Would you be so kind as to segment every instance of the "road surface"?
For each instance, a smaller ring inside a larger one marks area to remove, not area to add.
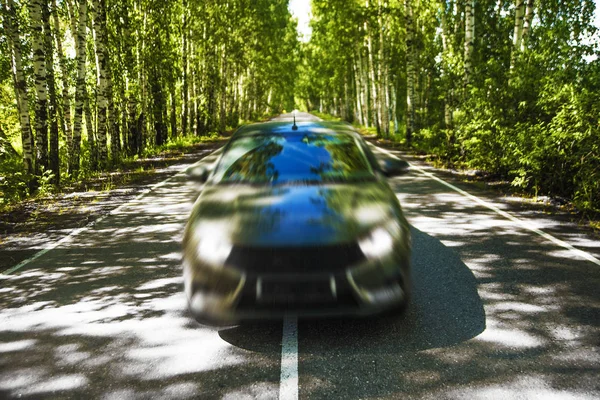
[[[597,262],[599,243],[547,217],[511,210],[511,204],[484,191],[465,193],[453,183],[438,180],[436,171],[414,160],[410,173],[390,180],[413,228],[413,302],[403,316],[363,319],[296,320],[223,328],[201,326],[190,318],[182,289],[180,242],[185,221],[200,188],[180,172],[90,226],[53,242],[52,248],[13,271],[0,275],[0,398],[190,399],[194,398],[325,399],[397,398],[464,399],[594,399],[600,397],[600,266]]]

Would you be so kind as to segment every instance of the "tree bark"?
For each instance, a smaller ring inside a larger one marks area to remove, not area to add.
[[[87,0],[79,0],[79,14],[77,28],[77,33],[73,32],[75,41],[77,72],[75,100],[75,108],[73,132],[72,148],[70,152],[69,171],[73,176],[78,173],[80,165],[80,153],[83,111],[87,96],[86,93],[86,46],[87,8]],[[94,133],[88,132],[88,137]],[[73,26],[75,25],[73,17]]]
[[[94,14],[94,28],[96,40],[97,80],[98,85],[97,96],[97,131],[99,158],[100,168],[105,168],[108,160],[107,148],[108,120],[109,103],[110,85],[108,71],[108,61],[106,45],[106,0],[93,0]]]
[[[187,1],[183,0],[183,25],[182,32],[183,30],[182,47],[182,90],[182,116],[181,131],[183,136],[187,136],[188,132],[189,97],[188,78],[188,32]]]
[[[527,44],[534,13],[534,0],[527,0],[525,15],[523,24],[522,37],[521,41],[520,50],[522,52],[524,51]]]
[[[465,7],[465,31],[464,54],[464,84],[468,86],[471,82],[472,68],[472,58],[475,35],[474,29],[475,29],[475,0],[466,0]]]
[[[35,171],[36,175],[40,176],[43,170],[48,169],[48,125],[46,75],[46,57],[44,49],[44,33],[42,23],[42,0],[32,0],[29,4],[32,35],[33,65],[35,80],[36,94],[35,119],[36,141],[36,156]]]
[[[68,154],[72,147],[72,136],[71,99],[69,92],[70,85],[67,64],[68,61],[63,49],[62,44],[58,11],[56,0],[52,0],[52,6],[54,11],[52,14],[54,24],[56,49],[59,57],[59,64],[62,81],[62,93],[59,102],[59,110],[60,122],[65,135],[67,152]]]
[[[362,89],[360,82],[360,74],[358,64],[356,57],[353,61],[353,72],[354,78],[356,107],[355,114],[358,121],[361,125],[364,125],[364,121],[362,109],[361,94]]]
[[[373,113],[373,117],[375,124],[378,138],[381,134],[380,115],[379,111],[378,102],[377,86],[376,75],[375,67],[373,58],[374,58],[373,42],[370,25],[368,21],[365,24],[365,30],[367,34],[368,63],[368,67],[370,74],[371,86],[371,109]],[[366,7],[369,11],[369,0],[366,0]]]
[[[380,120],[379,122],[384,138],[388,139],[390,134],[389,129],[389,103],[387,85],[387,61],[385,58],[385,42],[384,31],[386,31],[384,18],[382,10],[383,2],[379,0],[378,5],[379,33],[379,57],[378,68],[379,90],[379,116]]]
[[[96,170],[98,166],[98,156],[96,135],[96,131],[94,122],[93,118],[92,109],[90,103],[90,97],[86,96],[84,101],[85,113],[85,118],[87,137],[88,143],[90,150],[89,165],[92,170]]]
[[[411,0],[405,0],[406,35],[406,48],[407,68],[406,72],[407,76],[407,87],[406,130],[406,140],[407,144],[411,143],[413,134],[415,129],[415,114],[414,110],[415,102],[415,73],[414,28],[414,16],[413,16]]]
[[[46,60],[46,74],[47,88],[49,97],[48,112],[48,118],[50,129],[49,167],[53,174],[52,183],[59,186],[60,180],[59,138],[59,127],[57,115],[58,113],[58,102],[56,90],[54,68],[54,60],[53,35],[50,24],[50,11],[45,0],[40,2],[42,10],[42,19],[44,31],[44,49]]]
[[[23,151],[23,162],[24,170],[29,174],[33,174],[33,137],[31,129],[31,124],[29,112],[29,104],[27,90],[27,84],[23,70],[19,29],[14,0],[1,1],[4,18],[4,27],[11,51],[12,55],[11,59],[12,63],[13,82],[17,101]]]
[[[523,31],[523,27],[525,10],[525,0],[516,0],[515,16],[515,20],[513,38],[513,48],[511,54],[511,59],[510,70],[513,70],[516,60],[518,52],[520,51]]]

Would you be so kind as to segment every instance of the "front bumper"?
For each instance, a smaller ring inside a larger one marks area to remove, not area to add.
[[[402,307],[408,300],[410,289],[410,270],[407,258],[390,257],[386,260],[379,260],[335,273],[295,274],[260,274],[250,275],[232,268],[223,268],[218,272],[210,268],[188,265],[184,262],[185,289],[190,311],[198,322],[212,324],[231,324],[251,320],[280,319],[286,314],[292,313],[302,317],[354,316],[367,316]]]

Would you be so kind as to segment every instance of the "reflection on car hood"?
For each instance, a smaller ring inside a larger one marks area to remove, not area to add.
[[[374,227],[388,221],[400,212],[396,197],[386,184],[379,182],[353,184],[265,186],[223,185],[207,186],[195,204],[188,227],[204,235],[213,235],[225,238],[238,245],[272,246],[309,245],[343,243],[353,241]]]

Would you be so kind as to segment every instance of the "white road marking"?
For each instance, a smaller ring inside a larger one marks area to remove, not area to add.
[[[281,365],[280,385],[279,400],[298,400],[298,340],[297,315],[286,315],[283,324],[282,346]]]
[[[150,186],[133,199],[128,202],[123,204],[112,210],[108,214],[104,215],[82,227],[73,229],[64,237],[57,241],[45,245],[44,248],[39,251],[32,256],[22,261],[18,264],[0,273],[0,275],[8,275],[18,270],[55,248],[81,233],[89,229],[96,224],[104,220],[107,216],[116,214],[126,207],[137,202],[151,192],[163,186],[176,177],[184,174],[185,170],[190,166],[186,166],[183,170],[176,173],[165,180]]]
[[[521,220],[509,213],[500,209],[492,204],[473,195],[441,179],[429,172],[416,165],[409,163],[410,166],[423,174],[468,198],[485,207],[510,220],[525,229],[531,231],[555,244],[568,250],[578,256],[599,266],[600,266],[600,260],[595,257],[591,254],[582,250],[576,248],[572,245],[545,232],[531,226],[526,222]],[[384,149],[374,146],[378,150],[394,158],[401,159],[395,155]]]

